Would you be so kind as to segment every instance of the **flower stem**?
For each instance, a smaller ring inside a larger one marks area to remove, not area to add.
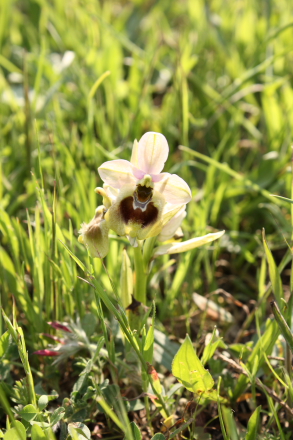
[[[147,271],[146,273],[143,257],[142,248],[140,244],[138,247],[133,248],[134,252],[134,256],[135,272],[136,276],[135,277],[135,299],[140,302],[144,304],[146,304],[146,291]]]
[[[157,237],[157,236],[153,237],[152,237],[145,240],[143,251],[144,266],[147,273],[148,273],[149,265],[153,254],[153,250]]]

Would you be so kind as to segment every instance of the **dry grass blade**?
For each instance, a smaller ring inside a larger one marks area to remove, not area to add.
[[[265,390],[270,397],[271,397],[284,408],[293,416],[293,409],[289,407],[289,405],[278,396],[275,391],[263,384],[259,378],[256,378],[255,381],[256,385],[261,389]],[[216,356],[220,359],[227,363],[232,368],[239,373],[244,375],[248,377],[248,375],[246,371],[235,361],[220,353],[217,353]]]

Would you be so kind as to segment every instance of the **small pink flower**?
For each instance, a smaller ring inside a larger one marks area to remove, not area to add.
[[[60,330],[67,332],[72,333],[71,329],[66,325],[60,323],[56,321],[52,321],[54,322],[48,322],[49,325],[54,328]]]
[[[45,349],[43,350],[39,350],[34,352],[33,354],[39,355],[42,356],[48,356],[52,357],[59,356],[60,353],[54,350]]]

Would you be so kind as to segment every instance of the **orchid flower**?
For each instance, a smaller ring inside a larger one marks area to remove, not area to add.
[[[191,199],[191,191],[186,182],[177,175],[161,172],[168,157],[169,149],[166,138],[161,133],[149,132],[143,135],[139,142],[135,141],[130,162],[126,160],[115,160],[106,162],[100,166],[98,170],[101,178],[106,184],[100,192],[107,200],[109,207],[105,215],[105,219],[109,228],[113,230],[119,235],[128,236],[132,244],[135,245],[136,239],[141,240],[159,235],[164,227]],[[111,198],[109,192],[111,187],[112,195],[117,196]]]
[[[146,293],[147,279],[150,263],[153,259],[161,255],[185,252],[220,238],[225,233],[222,231],[191,239],[181,243],[177,242],[165,243],[154,249],[155,239],[165,242],[174,237],[186,215],[186,205],[191,199],[191,191],[187,183],[178,175],[162,172],[170,150],[166,139],[161,133],[149,132],[143,135],[139,142],[135,140],[130,161],[120,159],[105,162],[98,169],[99,175],[104,183],[102,188],[98,187],[94,190],[103,197],[103,205],[96,209],[96,215],[89,224],[83,223],[80,232],[79,241],[85,244],[93,257],[105,258],[109,249],[108,234],[110,229],[120,236],[126,236],[133,247],[133,252],[135,271],[135,278],[134,299],[146,305]],[[122,292],[126,309],[133,288],[132,283],[127,280],[132,278],[131,266],[125,250],[122,281],[123,287]],[[143,246],[142,241],[149,239]]]

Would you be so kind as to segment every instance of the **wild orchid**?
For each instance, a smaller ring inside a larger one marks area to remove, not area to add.
[[[109,228],[115,231],[118,235],[127,236],[132,244],[136,246],[137,240],[142,240],[159,235],[165,225],[175,215],[191,200],[191,191],[186,182],[177,175],[161,172],[168,157],[169,149],[166,138],[161,133],[148,132],[143,135],[139,142],[135,141],[130,162],[125,160],[115,160],[106,162],[100,166],[98,170],[101,178],[107,186],[118,190],[117,197],[105,215]]]
[[[180,226],[186,215],[186,205],[192,199],[191,191],[187,183],[179,175],[162,172],[169,153],[168,143],[164,135],[154,132],[144,133],[138,143],[135,139],[130,161],[121,159],[108,161],[102,164],[98,169],[99,174],[104,183],[102,188],[96,188],[96,192],[103,197],[103,205],[98,207],[94,218],[89,224],[83,223],[80,232],[79,241],[87,246],[92,256],[102,258],[106,256],[109,250],[108,237],[109,230],[113,230],[117,235],[127,237],[130,243],[134,248],[135,266],[137,274],[136,279],[136,299],[145,303],[146,281],[150,260],[160,255],[165,254],[184,252],[219,238],[224,232],[210,234],[183,242],[167,243],[153,249],[156,238],[163,242],[171,240],[179,230],[181,236]]]
[[[149,132],[143,135],[139,142],[135,141],[130,162],[122,159],[109,161],[102,164],[98,170],[101,178],[104,182],[103,188],[97,188],[96,191],[103,196],[103,205],[97,209],[94,219],[88,224],[84,223],[80,231],[80,241],[87,245],[92,256],[103,258],[108,252],[107,231],[111,229],[121,236],[127,236],[132,246],[137,246],[137,240],[144,240],[148,238],[157,236],[162,233],[161,239],[165,239],[166,232],[171,239],[184,217],[185,206],[191,199],[191,190],[185,181],[177,175],[161,172],[168,157],[169,149],[166,137],[159,133]],[[171,223],[173,216],[176,220]]]

